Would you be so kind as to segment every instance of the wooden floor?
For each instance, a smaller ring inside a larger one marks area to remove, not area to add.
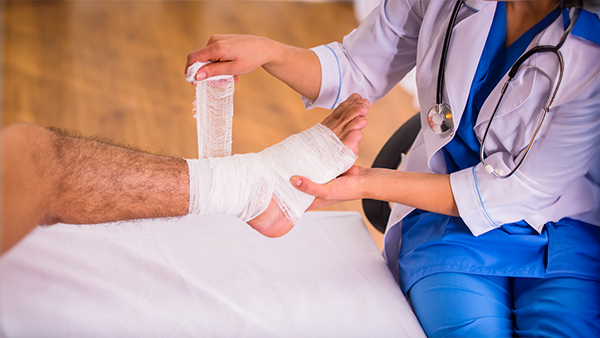
[[[78,130],[85,135],[99,135],[154,152],[190,158],[197,157],[196,123],[192,115],[193,87],[185,82],[184,67],[187,54],[205,45],[211,35],[219,33],[237,33],[261,35],[296,46],[310,47],[340,39],[357,25],[351,2],[234,1],[4,1],[2,5],[3,25],[2,48],[2,124],[25,122]],[[318,109],[305,111],[297,94],[260,69],[242,77],[236,88],[233,136],[233,153],[242,153],[258,151],[310,126],[324,118],[329,111]],[[388,96],[373,105],[358,160],[359,165],[370,166],[378,151],[392,132],[416,111],[410,105],[412,97],[396,87]],[[329,210],[361,210],[360,201],[332,206]],[[371,229],[375,242],[381,247],[382,235]]]

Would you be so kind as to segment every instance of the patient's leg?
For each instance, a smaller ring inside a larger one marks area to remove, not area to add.
[[[91,139],[85,139],[29,124],[16,124],[4,128],[1,135],[3,200],[2,205],[2,252],[6,251],[38,224],[53,224],[59,222],[78,224],[96,223],[143,218],[183,216],[189,211],[189,176],[187,163],[184,159],[153,155]],[[354,97],[341,105],[322,123],[337,135],[341,141],[357,153],[362,136],[360,130],[366,126],[365,117],[369,102]],[[272,200],[267,209],[248,223],[260,232],[269,236],[281,236],[291,229],[291,224]]]
[[[106,143],[102,141],[81,138],[29,124],[14,124],[3,129],[1,137],[3,198],[2,209],[2,251],[6,250],[37,225],[61,222],[77,224],[96,223],[141,218],[185,215],[187,211],[188,195],[188,177],[187,166],[184,160],[154,155]]]

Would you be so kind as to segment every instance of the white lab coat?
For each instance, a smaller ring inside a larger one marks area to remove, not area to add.
[[[451,174],[451,185],[460,215],[473,234],[477,236],[506,223],[524,220],[539,232],[547,222],[570,217],[600,226],[600,45],[571,35],[561,49],[565,61],[564,76],[557,96],[534,145],[519,170],[508,179],[499,179],[485,172],[482,164]],[[344,38],[343,44],[333,43],[313,49],[320,59],[322,70],[321,90],[316,101],[304,100],[307,109],[316,106],[333,108],[355,91],[373,102],[383,96],[415,66],[419,103],[423,110],[421,117],[422,128],[408,155],[403,158],[400,170],[437,173],[447,173],[441,148],[453,138],[453,132],[438,136],[428,127],[426,113],[435,102],[437,76],[444,37],[455,1],[387,0],[366,18],[359,27]],[[533,133],[558,71],[558,61],[553,53],[533,55],[525,64],[536,67],[520,72],[509,87],[493,123],[485,145],[487,163],[508,173],[514,166],[515,158],[522,154]],[[460,122],[470,88],[495,12],[496,2],[466,0],[456,23],[449,48],[444,85],[444,101],[452,107],[456,127]],[[414,209],[404,205],[394,204],[386,232],[384,254],[397,279],[397,255],[399,250],[401,219]],[[500,89],[506,80],[506,75],[482,107],[474,129],[480,140],[499,97]],[[531,45],[556,44],[565,29],[561,17],[533,40]]]

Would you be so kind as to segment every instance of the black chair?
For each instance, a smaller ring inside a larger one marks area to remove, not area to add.
[[[402,153],[406,154],[412,145],[421,127],[419,114],[415,114],[395,132],[381,149],[373,163],[371,168],[378,168],[397,169],[400,165]],[[367,218],[376,229],[384,234],[388,220],[391,210],[388,202],[370,199],[362,199],[363,210]]]

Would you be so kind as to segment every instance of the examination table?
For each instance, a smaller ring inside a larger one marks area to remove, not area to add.
[[[263,237],[237,218],[223,215],[191,215],[181,218],[144,220],[94,225],[55,225],[36,229],[0,259],[0,335],[8,337],[355,337],[424,337],[423,331],[357,212],[308,212],[288,235],[277,239]]]

